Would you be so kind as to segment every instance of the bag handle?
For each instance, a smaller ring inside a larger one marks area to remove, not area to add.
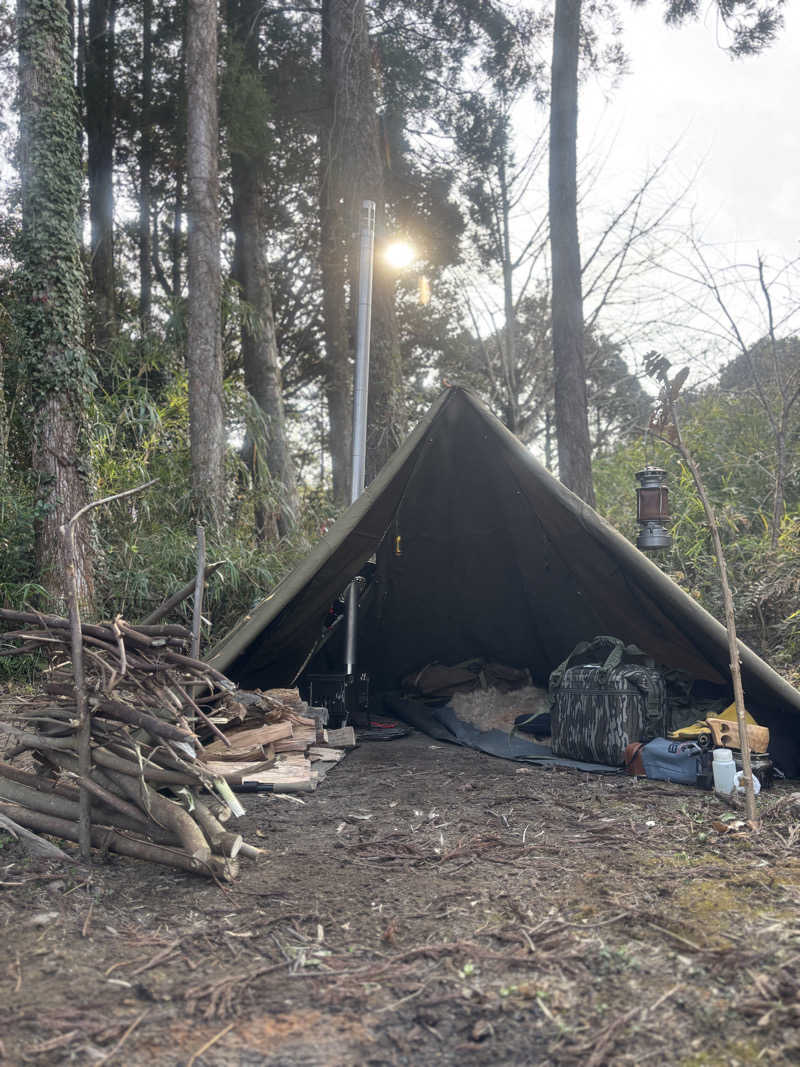
[[[634,644],[626,644],[620,639],[610,635],[598,635],[593,640],[580,642],[563,662],[550,673],[549,684],[550,689],[556,689],[561,685],[564,673],[574,660],[598,649],[611,648],[605,660],[601,665],[601,670],[608,671],[620,665],[624,658],[635,658],[644,659],[646,665],[652,665],[654,660]]]
[[[595,648],[604,648],[610,645],[611,649],[603,666],[604,669],[609,669],[621,662],[624,646],[621,640],[611,636],[601,635],[596,637],[591,641],[584,641],[575,646],[566,659],[550,673],[549,685],[552,690],[560,686],[565,672],[575,660],[584,656]]]

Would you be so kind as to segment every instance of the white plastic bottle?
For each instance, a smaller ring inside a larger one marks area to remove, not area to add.
[[[733,793],[736,785],[735,779],[736,767],[731,750],[726,748],[716,748],[713,753],[713,762],[712,766],[715,791],[727,796]]]

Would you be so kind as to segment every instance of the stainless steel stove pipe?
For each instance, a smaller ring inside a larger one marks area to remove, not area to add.
[[[367,200],[362,202],[360,221],[359,285],[356,332],[355,380],[354,385],[351,489],[351,503],[356,501],[364,490],[366,447],[371,316],[375,221],[375,202]],[[356,665],[358,582],[352,581],[348,589],[346,631],[346,673],[353,676]]]

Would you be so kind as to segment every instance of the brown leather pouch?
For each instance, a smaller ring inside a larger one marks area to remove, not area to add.
[[[625,772],[632,776],[639,776],[646,777],[646,774],[641,756],[641,752],[644,747],[644,743],[640,742],[635,742],[628,745],[625,750],[624,757]]]

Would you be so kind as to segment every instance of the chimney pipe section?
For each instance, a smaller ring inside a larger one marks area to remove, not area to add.
[[[364,490],[365,474],[371,317],[376,202],[365,200],[362,204],[360,219],[360,240],[359,283],[356,330],[355,377],[354,385],[351,490],[351,504],[356,501]],[[346,630],[346,673],[352,676],[355,672],[356,660],[358,583],[354,580],[348,588]]]

